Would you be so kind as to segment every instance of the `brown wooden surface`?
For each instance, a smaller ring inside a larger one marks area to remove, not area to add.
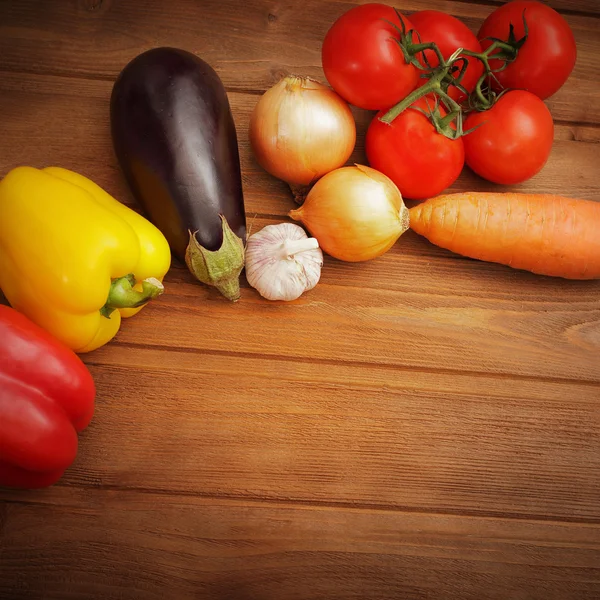
[[[176,263],[166,279],[167,293],[124,325],[114,342],[84,357],[98,384],[97,412],[91,426],[82,434],[78,460],[55,487],[37,492],[0,491],[0,599],[203,599],[262,600],[349,599],[600,600],[600,282],[565,282],[459,258],[407,232],[388,254],[371,263],[350,265],[327,258],[319,286],[292,304],[268,303],[244,282],[241,301],[233,306],[197,283]],[[0,177],[17,164],[64,166],[87,175],[125,203],[133,203],[112,153],[108,123],[108,102],[113,80],[128,60],[149,47],[172,44],[195,52],[213,64],[227,86],[239,134],[247,213],[254,230],[283,220],[293,204],[285,185],[264,173],[251,156],[247,135],[249,115],[260,94],[287,72],[322,77],[319,48],[328,26],[353,3],[333,0],[293,0],[60,1],[0,0]],[[515,189],[550,192],[600,201],[600,92],[595,64],[600,53],[600,4],[595,0],[550,0],[574,29],[580,56],[568,84],[547,102],[556,120],[556,140],[549,163],[539,175]],[[474,31],[500,1],[407,0],[396,5],[402,10],[441,9],[463,18]],[[465,170],[452,190],[498,189]],[[371,114],[354,109],[360,132],[353,160],[364,162],[363,135]]]

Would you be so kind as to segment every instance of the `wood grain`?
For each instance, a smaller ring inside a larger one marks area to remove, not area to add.
[[[29,164],[40,167],[53,164],[80,171],[126,203],[131,203],[132,199],[121,176],[111,145],[109,121],[109,104],[112,82],[83,80],[63,77],[6,73],[0,80],[0,109],[4,116],[3,133],[0,137],[0,174],[20,164]],[[557,124],[554,146],[548,163],[539,174],[521,185],[500,186],[484,181],[466,168],[449,191],[486,190],[492,191],[505,190],[545,193],[554,193],[600,201],[600,193],[597,183],[597,173],[600,168],[600,128],[573,124]],[[250,116],[258,97],[245,93],[229,92],[229,98],[237,127],[241,156],[246,207],[249,217],[253,214],[284,216],[295,206],[286,185],[264,172],[256,162],[251,151],[248,136]],[[348,163],[365,163],[364,134],[374,113],[355,109],[358,135],[356,149]]]
[[[538,283],[533,275],[505,271],[489,281],[490,288],[502,285],[511,290],[506,298],[498,299],[486,296],[469,296],[461,281],[477,276],[465,261],[454,261],[447,277],[447,286],[441,294],[418,287],[420,278],[426,286],[428,274],[421,263],[413,268],[419,273],[414,280],[409,269],[390,267],[395,256],[403,260],[401,247],[398,243],[386,258],[377,262],[379,286],[367,288],[352,280],[346,264],[344,268],[345,285],[330,285],[325,273],[318,288],[291,304],[267,303],[253,290],[244,290],[241,301],[236,307],[222,302],[215,292],[191,282],[175,286],[151,308],[154,318],[137,319],[120,331],[119,340],[130,343],[142,340],[146,344],[166,347],[228,351],[239,349],[264,356],[381,364],[497,373],[584,380],[599,383],[600,367],[596,354],[599,343],[600,308],[597,297],[599,283],[593,282],[586,290],[591,293],[587,301],[560,296],[549,301],[541,295],[526,302],[517,290]],[[560,281],[547,283],[561,294],[568,293],[569,287]],[[392,268],[404,285],[404,290],[390,277]],[[486,282],[479,278],[474,284],[483,290]],[[163,326],[156,330],[156,319]],[[360,266],[353,270],[352,275],[361,270]]]
[[[281,307],[264,306],[255,292],[247,290],[248,301],[234,309],[219,302],[204,302],[215,295],[184,277],[156,307],[169,330],[178,334],[165,340],[152,321],[141,320],[121,332],[124,340],[144,338],[148,344],[197,347],[198,341],[188,323],[203,329],[215,349],[225,350],[237,343],[254,353],[281,354],[286,356],[361,360],[432,368],[441,363],[448,368],[599,380],[600,368],[591,349],[599,346],[594,333],[600,314],[597,298],[599,282],[576,283],[545,279],[503,267],[464,260],[407,233],[389,254],[371,263],[349,266],[328,258],[320,287],[282,314]],[[0,82],[7,121],[0,143],[3,171],[18,164],[57,164],[83,172],[119,198],[131,201],[113,156],[108,127],[108,101],[111,85],[107,82],[74,80],[52,77],[9,75]],[[231,100],[238,124],[248,215],[255,229],[284,218],[293,205],[285,185],[266,174],[253,160],[247,137],[247,122],[255,96],[232,92]],[[597,144],[558,138],[549,164],[539,176],[516,188],[540,191],[566,190],[567,194],[600,200],[596,177],[600,157]],[[284,317],[301,320],[306,331],[320,330],[310,346],[279,339],[278,332]],[[252,329],[257,308],[262,314],[263,326],[250,345],[244,342],[245,332]],[[473,189],[475,176],[467,172],[452,190]],[[275,220],[254,219],[254,214],[271,214]],[[374,348],[364,346],[363,337],[368,333]],[[528,304],[515,305],[515,300],[526,295]],[[374,317],[384,322],[371,332]],[[433,354],[427,342],[434,340],[437,350]],[[359,129],[364,132],[367,118],[359,121]],[[560,129],[562,137],[569,137],[568,129]],[[354,158],[361,157],[361,142]],[[476,189],[497,189],[491,184]],[[35,140],[35,144],[22,144],[22,140]],[[544,353],[545,359],[540,365],[539,354]],[[431,256],[444,259],[431,263]],[[497,299],[499,280],[502,296]],[[348,289],[356,290],[348,300]],[[536,186],[536,179],[546,186]],[[547,304],[550,296],[555,306]]]
[[[91,425],[81,436],[78,458],[58,484],[44,491],[0,490],[0,600],[77,599],[168,600],[599,600],[600,587],[600,282],[567,282],[458,257],[409,232],[382,258],[363,264],[348,264],[326,257],[320,284],[295,303],[267,303],[242,279],[242,300],[233,306],[194,280],[176,260],[165,280],[167,293],[124,324],[115,341],[83,357],[97,382],[97,410]],[[265,173],[253,159],[247,133],[250,114],[261,93],[286,73],[295,72],[324,80],[319,58],[323,35],[335,18],[362,1],[332,0],[192,0],[121,2],[116,0],[0,1],[0,176],[18,164],[66,166],[87,176],[136,209],[114,157],[109,134],[109,99],[114,79],[129,59],[158,44],[185,47],[209,61],[225,81],[238,131],[247,215],[253,231],[284,220],[294,205],[286,185]],[[571,24],[578,44],[578,65],[564,88],[547,101],[556,122],[553,152],[543,172],[520,186],[499,188],[465,170],[451,190],[511,190],[556,193],[600,202],[600,106],[595,63],[600,52],[600,4],[594,0],[548,0]],[[474,32],[501,0],[402,0],[400,10],[439,9],[461,17]],[[364,133],[374,113],[353,109],[358,129],[357,147],[349,162],[365,162]]]
[[[596,475],[600,470],[600,418],[597,405],[599,386],[446,372],[390,368],[352,362],[344,364],[289,361],[275,355],[269,360],[230,352],[149,350],[118,342],[86,359],[97,381],[104,382],[94,423],[82,437],[81,455],[63,483],[72,485],[161,490],[213,497],[260,498],[282,501],[415,510],[446,513],[564,519],[600,523],[597,507],[600,485]],[[131,373],[135,373],[135,393],[127,387]]]
[[[419,600],[482,600],[526,599],[531,600],[596,600],[600,594],[600,542],[596,529],[585,525],[548,522],[531,523],[506,519],[453,517],[342,508],[330,509],[205,499],[194,496],[166,496],[148,493],[100,491],[62,488],[49,498],[43,493],[34,493],[29,504],[12,501],[2,507],[7,516],[3,534],[7,545],[20,549],[0,563],[0,598],[89,599],[121,600],[177,598],[183,600],[311,600],[353,598]]]
[[[4,70],[75,76],[113,81],[125,64],[143,50],[162,45],[175,45],[195,52],[215,67],[229,90],[261,92],[271,86],[285,73],[294,72],[323,80],[320,51],[323,37],[332,22],[356,3],[333,0],[307,0],[303,2],[250,0],[225,11],[221,0],[177,0],[177,11],[159,0],[147,0],[141,11],[136,2],[101,1],[43,2],[36,0],[0,3],[0,71]],[[578,48],[578,59],[574,72],[565,86],[548,101],[555,118],[573,122],[600,123],[600,107],[596,101],[597,82],[595,50],[600,29],[600,9],[596,0],[554,0],[555,6],[569,9],[573,12],[564,16],[574,31]],[[483,4],[444,0],[404,0],[399,8],[405,12],[426,9],[444,10],[462,19],[476,32],[483,21],[499,3]],[[588,9],[594,5],[594,16],[578,14]]]

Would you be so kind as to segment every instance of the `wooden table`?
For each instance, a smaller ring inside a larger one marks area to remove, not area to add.
[[[166,280],[167,294],[124,325],[114,342],[84,357],[97,382],[97,410],[92,425],[82,434],[77,461],[57,486],[38,492],[0,491],[0,599],[200,599],[271,600],[322,599],[598,600],[600,596],[600,282],[566,282],[457,257],[407,232],[386,256],[365,264],[346,264],[327,258],[319,287],[292,304],[268,303],[244,282],[241,301],[230,305],[174,264]],[[239,133],[247,213],[254,230],[283,220],[293,204],[285,185],[261,171],[250,153],[247,133],[249,114],[261,94],[287,72],[301,73],[323,80],[319,49],[328,26],[353,3],[333,0],[66,1],[0,0],[0,176],[18,164],[65,166],[87,175],[125,203],[133,202],[114,159],[109,133],[109,97],[116,74],[135,55],[154,46],[173,45],[193,51],[215,66],[227,87]],[[550,160],[540,175],[516,189],[556,193],[600,201],[600,94],[596,66],[600,52],[600,4],[595,0],[549,0],[566,18],[575,32],[579,53],[577,66],[566,86],[547,102],[556,120],[556,140]],[[401,10],[442,9],[464,19],[474,30],[500,1],[405,0]],[[364,162],[363,134],[371,114],[355,110],[360,134],[353,161]],[[496,189],[466,171],[452,189]]]

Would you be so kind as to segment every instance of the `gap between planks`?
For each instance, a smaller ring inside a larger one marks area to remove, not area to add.
[[[596,519],[566,516],[558,518],[536,513],[507,513],[500,511],[473,511],[456,509],[434,510],[425,511],[415,507],[381,503],[330,501],[295,498],[275,498],[264,496],[248,496],[232,494],[212,494],[178,489],[176,490],[104,484],[84,485],[58,483],[53,488],[61,491],[74,490],[81,492],[99,491],[104,492],[114,492],[126,494],[137,494],[162,498],[169,496],[180,498],[194,498],[206,503],[215,501],[230,504],[234,506],[251,506],[269,508],[292,508],[337,511],[341,509],[356,513],[365,512],[384,514],[406,514],[428,517],[456,517],[485,520],[526,521],[533,524],[561,523],[597,529],[600,524],[600,516]],[[18,490],[4,490],[0,488],[0,502],[22,505],[53,505],[48,499],[23,497],[23,492]]]
[[[27,76],[54,77],[70,79],[96,81],[113,83],[116,79],[116,77],[103,74],[87,72],[75,72],[56,70],[56,69],[39,71],[34,69],[25,69],[21,68],[15,69],[5,67],[0,70],[0,75],[5,74],[18,75],[22,74]],[[265,89],[254,89],[240,88],[233,86],[226,86],[227,93],[235,93],[260,96],[265,93]]]
[[[28,70],[20,68],[18,69],[12,69],[4,67],[0,71],[0,79],[3,74],[16,75],[25,75],[35,77],[52,77],[69,79],[73,79],[79,81],[93,81],[108,83],[114,83],[115,77],[107,75],[90,73],[83,73],[55,70],[50,70],[38,71],[34,69]],[[554,118],[554,124],[566,127],[582,127],[594,130],[600,129],[600,123]],[[234,86],[225,86],[227,94],[236,94],[261,97],[268,89],[254,89],[242,88]],[[588,142],[588,140],[576,140],[579,141]],[[268,217],[272,215],[257,215]],[[595,139],[590,143],[597,143]]]
[[[561,8],[556,11],[563,15],[587,18],[600,18],[598,13],[591,12],[584,10],[580,10],[565,8]],[[494,8],[498,8],[503,5],[506,4],[507,0],[455,0],[458,2],[465,4],[487,6]]]
[[[436,374],[457,375],[487,379],[492,378],[519,381],[542,382],[563,385],[580,384],[586,386],[600,388],[600,384],[596,381],[583,379],[573,379],[561,377],[540,377],[529,375],[502,372],[492,373],[480,371],[459,370],[442,367],[430,367],[401,365],[348,360],[287,356],[276,354],[258,353],[224,350],[216,350],[199,349],[182,346],[172,346],[156,344],[125,342],[114,339],[111,344],[122,348],[153,350],[186,354],[191,354],[213,356],[226,356],[235,358],[264,359],[277,362],[328,365],[334,366],[339,365],[388,371],[397,371],[427,374]],[[94,366],[110,366],[100,360],[96,361],[92,358],[84,358],[85,363]]]

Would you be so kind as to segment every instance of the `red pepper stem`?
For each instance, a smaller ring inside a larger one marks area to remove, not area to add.
[[[134,290],[135,280],[134,275],[130,274],[123,277],[117,278],[112,281],[107,301],[100,311],[102,315],[108,318],[115,309],[136,308],[161,295],[164,291],[164,286],[158,279],[151,277],[142,281],[142,291]]]

